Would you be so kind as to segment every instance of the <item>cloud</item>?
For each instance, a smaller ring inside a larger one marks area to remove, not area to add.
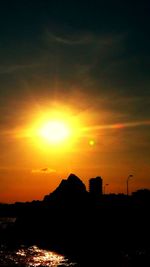
[[[108,34],[101,34],[95,33],[88,31],[81,31],[73,32],[69,29],[70,30],[64,30],[63,33],[61,31],[57,32],[53,30],[51,31],[46,30],[45,37],[48,42],[49,40],[49,44],[52,43],[50,44],[56,43],[64,45],[71,45],[69,46],[76,45],[74,46],[83,45],[99,44],[104,45],[110,45],[115,42],[115,43],[125,38],[123,37],[126,36],[126,33],[118,34],[106,33]]]
[[[10,74],[14,72],[16,72],[27,69],[31,69],[34,68],[38,66],[38,64],[34,64],[30,63],[32,64],[26,64],[22,65],[16,64],[12,65],[12,64],[6,66],[2,65],[0,65],[0,75],[3,74]]]
[[[103,79],[105,84],[111,83],[114,78],[111,74],[109,68],[116,63],[118,68],[118,62],[124,53],[125,48],[124,43],[127,38],[127,32],[121,33],[98,33],[87,31],[72,31],[69,29],[61,30],[57,30],[47,31],[44,36],[45,44],[49,52],[47,56],[48,60],[48,65],[52,73],[57,67],[57,75],[58,79],[67,83],[74,84],[77,86],[80,84],[82,88],[86,87],[93,82],[96,86],[92,86],[92,93],[93,91],[93,87],[97,89],[95,89],[96,92],[98,87],[103,83]],[[109,82],[106,76],[108,72],[110,77]],[[107,80],[107,83],[104,81]]]
[[[47,168],[36,169],[32,169],[32,171],[30,172],[35,173],[43,173],[47,174],[52,173],[56,173],[56,170],[49,168],[45,167]]]
[[[92,35],[75,36],[63,36],[56,34],[58,35],[48,32],[47,35],[48,39],[50,42],[54,42],[64,45],[82,45],[90,43],[94,40],[93,39]]]

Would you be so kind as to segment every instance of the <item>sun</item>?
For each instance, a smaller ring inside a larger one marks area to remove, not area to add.
[[[40,149],[40,151],[48,152],[51,151],[55,152],[60,153],[67,151],[72,151],[75,147],[82,133],[82,127],[79,116],[74,112],[70,110],[64,108],[54,109],[50,110],[48,109],[44,109],[39,112],[34,112],[34,115],[30,119],[28,124],[22,127],[16,131],[16,137],[21,138],[30,146],[36,147]]]
[[[57,120],[52,120],[47,122],[42,125],[41,126],[38,130],[39,137],[40,137],[46,141],[47,142],[53,144],[59,144],[65,141],[70,136],[70,132],[69,125],[68,126],[65,122]]]

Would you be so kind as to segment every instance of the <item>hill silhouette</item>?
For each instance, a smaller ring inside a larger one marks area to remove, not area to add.
[[[56,200],[57,201],[64,201],[62,200],[70,201],[77,200],[75,201],[81,200],[81,198],[87,195],[86,187],[85,186],[81,179],[79,178],[74,174],[70,174],[68,178],[67,179],[63,179],[59,185],[53,192],[48,195],[47,194],[44,198],[44,201],[49,202]],[[67,202],[66,203],[67,205]]]

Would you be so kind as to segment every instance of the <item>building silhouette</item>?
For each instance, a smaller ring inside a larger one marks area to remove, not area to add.
[[[89,181],[89,192],[94,195],[102,195],[103,191],[102,193],[102,187],[103,181],[101,177],[97,177],[95,178],[91,178]]]

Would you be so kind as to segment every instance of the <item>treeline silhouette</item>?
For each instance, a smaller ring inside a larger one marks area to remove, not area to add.
[[[15,223],[11,223],[7,226],[0,230],[1,238],[1,242],[13,247],[22,244],[31,245],[36,244],[42,247],[66,254],[73,258],[82,265],[83,262],[85,266],[99,266],[100,262],[104,266],[147,266],[148,261],[150,265],[150,190],[146,189],[142,189],[135,192],[130,196],[122,194],[117,195],[113,194],[106,195],[100,194],[92,194],[86,191],[85,185],[76,175],[72,174],[67,179],[62,181],[55,191],[48,195],[41,201],[35,201],[23,203],[5,204],[0,204],[0,217],[16,217]]]

